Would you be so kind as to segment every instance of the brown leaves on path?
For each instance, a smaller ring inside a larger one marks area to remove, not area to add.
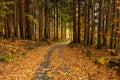
[[[82,49],[78,48],[70,48],[69,46],[65,46],[61,49],[63,51],[59,52],[60,50],[60,49],[58,49],[54,50],[54,51],[50,59],[51,62],[49,67],[48,70],[48,75],[51,79],[49,80],[120,80],[120,78],[114,71],[109,69],[108,67],[100,65],[95,64],[93,61],[93,60],[90,59],[85,56],[83,52],[82,54]],[[63,65],[66,65],[67,69],[66,71],[61,70],[66,66]],[[59,56],[62,55],[62,57]]]
[[[7,43],[5,43],[8,48],[7,47],[8,51],[6,54],[9,54],[11,50],[9,48],[13,49],[14,48],[18,47],[19,51],[14,55],[18,56],[19,60],[14,62],[0,62],[0,80],[30,80],[38,67],[40,63],[44,60],[44,56],[47,52],[48,49],[49,51],[50,46],[48,46],[36,47],[36,43],[34,41],[24,40],[17,40],[19,41],[12,42],[8,42],[4,41]],[[28,49],[33,47],[35,49],[30,49],[30,50]],[[21,52],[25,52],[22,54],[21,56]],[[13,55],[12,52],[11,54]],[[13,47],[10,47],[11,46]]]

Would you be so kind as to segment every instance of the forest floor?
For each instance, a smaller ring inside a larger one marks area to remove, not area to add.
[[[1,41],[0,46],[1,47],[0,50],[0,80],[43,80],[120,80],[120,76],[117,74],[115,70],[110,70],[107,65],[108,62],[103,60],[103,56],[104,57],[108,56],[109,57],[106,51],[101,51],[92,49],[88,47],[87,48],[81,45],[77,45],[59,44],[52,44],[52,46],[50,42],[39,42],[37,43],[33,41],[23,40],[17,40],[13,42],[4,40],[5,41]],[[95,60],[98,60],[97,64],[96,62],[95,64]],[[3,54],[7,54],[8,55],[3,55]],[[100,61],[100,65],[99,63]]]
[[[37,68],[38,65],[44,60],[44,56],[52,45],[51,44],[50,42],[36,42],[28,40],[16,40],[13,42],[12,42],[9,40],[2,40],[0,43],[0,80],[29,80],[33,77],[32,76]]]

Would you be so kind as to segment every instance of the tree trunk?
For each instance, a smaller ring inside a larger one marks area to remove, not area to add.
[[[23,9],[24,11],[23,7],[24,9],[22,1],[20,0],[19,3],[20,1],[19,6],[19,17],[20,15],[19,20],[20,18],[19,22],[20,21],[19,25],[20,29],[19,28],[20,32],[20,38],[24,39],[22,38],[24,38],[24,33],[23,35],[24,31],[23,33],[24,21],[23,23],[24,19],[23,20],[24,16],[23,17],[24,12]]]
[[[94,0],[92,0],[92,10],[91,17],[92,15],[92,19],[91,23],[92,21],[91,30],[91,45],[95,46],[94,45],[95,35],[94,37],[95,33],[95,27],[94,22],[95,24],[95,18],[94,20],[95,16],[95,6],[94,6],[95,4]]]
[[[77,41],[77,35],[76,30],[77,32],[76,27],[76,0],[73,0],[73,43],[77,43],[78,39]]]
[[[81,12],[80,13],[81,9],[81,0],[78,0],[78,43],[81,43],[81,25],[80,21],[81,17],[80,18]]]
[[[98,33],[98,41],[97,48],[100,49],[101,49],[102,45],[102,10],[103,0],[100,0],[99,3],[100,6],[98,7],[100,7],[99,12],[99,20]]]

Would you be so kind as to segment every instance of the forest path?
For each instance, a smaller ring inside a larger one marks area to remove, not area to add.
[[[106,67],[101,65],[101,66],[96,64],[90,59],[86,57],[82,51],[85,50],[81,47],[77,48],[78,47],[69,46],[65,43],[66,44],[59,44],[54,46],[49,49],[47,53],[44,57],[44,61],[42,62],[34,75],[32,80],[120,80],[120,77],[117,76],[115,72],[111,71],[108,67],[107,69]]]
[[[53,56],[55,51],[57,51],[57,56],[63,60],[64,60],[64,62],[62,62],[61,66],[63,66],[61,70],[59,71],[66,72],[67,72],[67,67],[65,63],[64,56],[63,58],[62,51],[62,47],[69,43],[70,42],[65,42],[67,43],[61,43],[57,45],[53,46],[49,49],[47,53],[44,57],[44,61],[41,63],[34,76],[32,80],[48,80],[52,77],[49,76],[49,68],[51,67],[49,67],[51,63],[51,59],[50,61],[51,56]]]

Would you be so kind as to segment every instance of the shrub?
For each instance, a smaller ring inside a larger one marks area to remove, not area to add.
[[[104,56],[100,58],[97,60],[98,65],[99,64],[104,64],[102,65],[106,64],[106,61],[110,58],[108,56]]]
[[[3,61],[8,62],[9,60],[8,56],[6,55],[2,56],[0,56],[0,61]]]

